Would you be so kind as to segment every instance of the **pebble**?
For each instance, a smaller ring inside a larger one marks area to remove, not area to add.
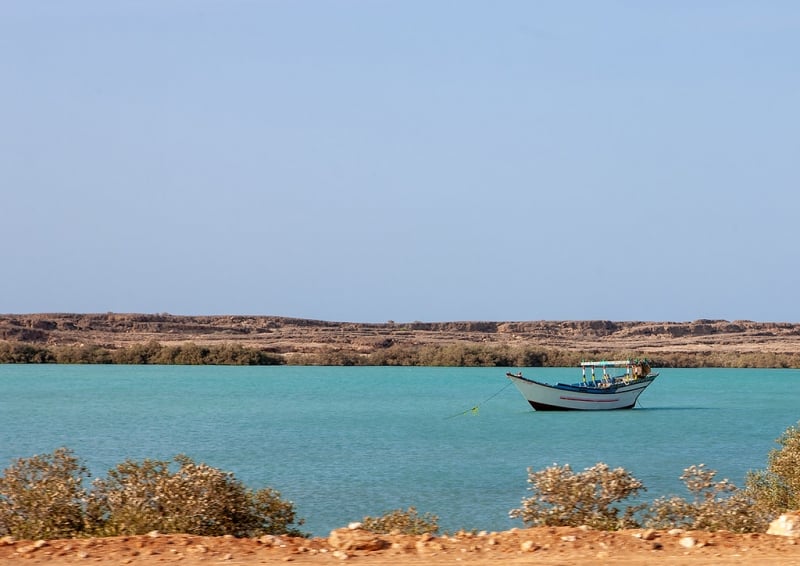
[[[679,543],[680,545],[685,548],[691,548],[695,546],[696,542],[696,540],[692,537],[687,537],[680,538]]]
[[[520,546],[521,550],[524,552],[532,552],[538,549],[539,547],[534,541],[530,540],[525,540]]]

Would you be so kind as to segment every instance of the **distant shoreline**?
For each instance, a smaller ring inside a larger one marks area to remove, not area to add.
[[[97,314],[43,313],[0,315],[0,363],[122,363],[348,365],[408,365],[521,367],[542,366],[571,366],[585,358],[618,356],[650,358],[659,367],[800,367],[800,323],[708,320],[685,322],[602,321],[487,321],[352,323],[269,316],[226,315],[200,316],[107,313]]]

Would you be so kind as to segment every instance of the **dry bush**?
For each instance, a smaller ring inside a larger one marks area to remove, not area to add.
[[[59,538],[75,536],[84,530],[83,506],[86,499],[86,493],[82,485],[85,478],[89,477],[88,471],[67,448],[59,448],[51,454],[41,455],[16,460],[0,478],[0,535],[12,535],[21,539]]]
[[[398,532],[403,534],[416,535],[427,533],[433,534],[439,531],[438,517],[429,513],[423,515],[419,515],[416,509],[412,506],[405,511],[401,509],[391,511],[380,517],[375,518],[371,517],[365,517],[362,521],[362,528],[369,531],[380,534],[386,534],[394,532]]]
[[[284,534],[303,535],[291,525],[295,522],[293,503],[280,500],[280,493],[269,488],[254,492],[246,488],[234,475],[203,464],[198,464],[183,455],[173,459],[178,468],[175,472],[170,470],[170,461],[145,460],[141,462],[126,461],[110,471],[107,478],[95,481],[88,508],[92,529],[105,535],[142,534],[155,530],[166,533],[183,533],[212,536],[229,535],[240,537],[258,536],[264,534]]]
[[[108,536],[140,534],[161,528],[160,518],[166,510],[160,499],[161,484],[169,477],[169,462],[146,459],[139,463],[127,460],[109,471],[106,478],[95,480],[87,509],[92,531]]]
[[[646,514],[645,522],[649,527],[660,528],[677,527],[710,531],[725,530],[736,532],[763,532],[768,522],[769,518],[755,507],[753,500],[746,491],[740,490],[728,480],[713,481],[717,473],[701,464],[686,468],[680,478],[694,498],[690,501],[676,496],[659,498],[653,502]]]
[[[84,535],[101,536],[142,534],[152,531],[218,536],[252,537],[267,534],[306,536],[296,528],[304,522],[296,519],[293,503],[281,499],[279,492],[269,488],[253,491],[248,489],[231,474],[178,455],[173,461],[145,460],[141,462],[127,461],[110,470],[106,478],[96,480],[90,493],[83,488],[83,480],[89,477],[88,471],[67,448],[60,448],[51,454],[18,460],[0,476],[0,534],[26,539],[49,539]]]
[[[800,509],[800,422],[797,426],[790,426],[776,441],[781,448],[772,449],[768,456],[767,469],[748,473],[746,480],[746,488],[749,494],[755,501],[759,507],[774,514],[778,514],[787,510]]]
[[[599,463],[576,474],[568,464],[562,466],[554,465],[539,471],[528,469],[529,490],[535,495],[522,500],[522,507],[509,512],[512,518],[521,518],[527,526],[577,526],[586,525],[596,529],[613,530],[638,526],[634,516],[643,506],[626,507],[622,514],[613,504],[633,496],[646,489],[642,483],[623,468],[610,469],[605,463]]]

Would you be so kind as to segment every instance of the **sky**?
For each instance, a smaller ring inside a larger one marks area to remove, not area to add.
[[[1,0],[0,10],[0,313],[71,312],[275,315],[336,321],[585,320],[685,321],[711,319],[800,322],[800,171],[800,3],[793,1],[591,1],[185,0]]]

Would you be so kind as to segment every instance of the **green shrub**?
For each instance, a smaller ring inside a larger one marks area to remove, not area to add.
[[[394,510],[387,513],[380,517],[375,518],[371,517],[365,517],[362,521],[362,527],[366,530],[380,534],[386,534],[394,532],[398,532],[402,534],[417,535],[428,533],[433,534],[439,531],[438,521],[438,517],[429,513],[423,515],[419,515],[416,509],[412,506],[405,511],[401,509]]]
[[[563,466],[554,465],[538,472],[528,468],[529,489],[535,495],[522,500],[522,507],[509,512],[512,518],[521,518],[527,526],[578,526],[585,525],[596,529],[611,530],[638,526],[634,516],[643,506],[627,507],[621,516],[618,508],[611,505],[637,494],[645,489],[642,483],[623,468],[610,469],[604,462],[578,473],[574,473],[568,464]]]
[[[127,461],[110,470],[107,478],[95,481],[88,512],[93,530],[105,535],[142,534],[155,530],[165,533],[182,533],[213,536],[226,535],[249,537],[265,534],[288,534],[302,536],[301,532],[291,526],[296,521],[292,503],[281,500],[279,492],[268,488],[254,492],[248,489],[230,473],[194,461],[184,456],[178,456],[173,461],[179,468],[174,472],[170,470],[170,462],[157,460]]]
[[[48,348],[32,344],[21,342],[9,342],[5,341],[0,343],[0,363],[54,363],[55,357]]]
[[[255,537],[265,534],[307,536],[296,528],[304,521],[296,519],[293,503],[281,499],[279,492],[270,488],[253,491],[248,489],[231,474],[178,455],[172,462],[147,459],[141,462],[126,461],[109,471],[107,477],[95,481],[89,493],[82,487],[83,480],[89,476],[88,471],[68,449],[60,448],[52,454],[17,460],[0,478],[0,535],[10,535],[24,539],[59,538],[87,535],[109,536],[142,534],[155,530],[165,533],[180,533],[215,536]]]
[[[709,531],[724,530],[735,532],[763,532],[769,520],[767,516],[754,507],[754,501],[746,491],[737,489],[729,480],[713,481],[717,473],[702,464],[686,468],[680,478],[694,498],[690,501],[677,496],[657,498],[647,511],[645,522],[649,527],[664,528],[676,527]]]
[[[127,460],[109,471],[106,478],[95,480],[87,509],[87,513],[92,531],[106,536],[143,534],[153,530],[162,530],[161,518],[166,511],[165,505],[160,501],[162,486],[169,476],[169,462],[146,459],[139,463]]]
[[[776,514],[789,510],[800,509],[800,422],[797,426],[790,426],[776,441],[781,448],[772,449],[768,456],[767,469],[748,473],[746,480],[746,489],[759,507],[769,512]]]
[[[83,505],[86,499],[86,493],[82,485],[85,478],[89,477],[88,471],[68,449],[60,448],[49,454],[16,460],[0,478],[0,534],[7,534],[23,539],[72,537],[84,531]]]

